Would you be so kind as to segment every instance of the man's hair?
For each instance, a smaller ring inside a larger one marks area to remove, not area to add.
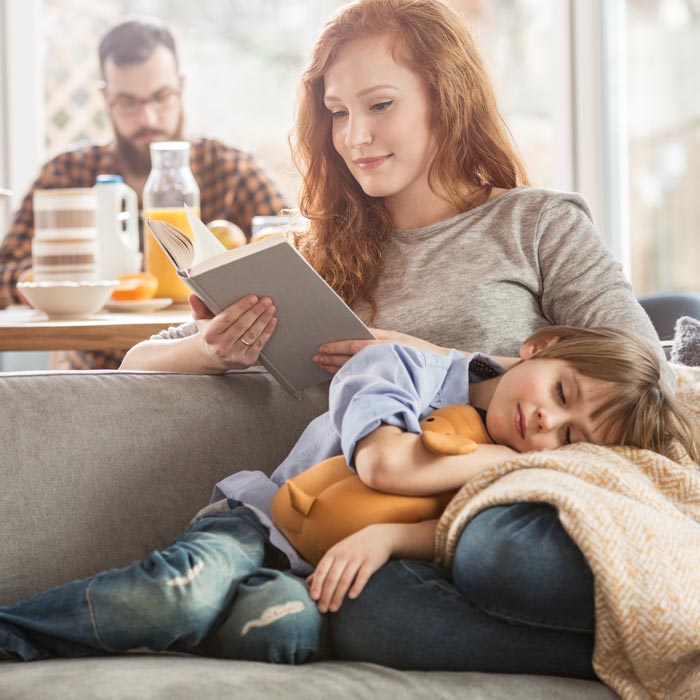
[[[667,455],[672,442],[678,441],[691,459],[700,463],[700,444],[697,430],[669,388],[664,385],[661,376],[661,360],[653,348],[641,338],[623,330],[609,327],[581,328],[566,326],[552,326],[539,329],[526,340],[535,344],[553,338],[557,340],[534,355],[533,359],[561,359],[583,376],[610,383],[610,389],[600,396],[600,404],[592,413],[592,419],[599,424],[607,424],[607,442],[652,450]]]
[[[112,59],[115,65],[120,66],[142,63],[148,59],[160,44],[172,52],[177,67],[178,61],[174,39],[171,33],[157,18],[137,18],[123,21],[111,28],[104,36],[99,45],[99,56],[101,71],[104,78],[104,66],[108,58]]]

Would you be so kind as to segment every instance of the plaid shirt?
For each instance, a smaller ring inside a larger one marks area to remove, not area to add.
[[[264,166],[250,154],[225,145],[216,140],[199,138],[191,140],[190,167],[200,189],[202,220],[206,222],[218,219],[230,220],[249,234],[253,215],[277,215],[287,204]],[[19,301],[15,286],[19,275],[31,266],[31,243],[33,235],[33,189],[44,189],[93,186],[99,174],[124,174],[113,144],[89,145],[61,153],[43,166],[36,180],[25,197],[0,247],[0,296]],[[62,352],[57,366],[61,368],[84,369],[118,367],[124,356],[124,352]]]

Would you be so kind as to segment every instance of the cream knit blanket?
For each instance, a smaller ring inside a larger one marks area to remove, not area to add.
[[[459,536],[469,519],[489,506],[520,501],[542,501],[556,506],[563,526],[584,554],[594,574],[596,623],[593,666],[600,679],[626,700],[698,700],[700,696],[700,467],[674,449],[667,457],[635,448],[609,448],[580,444],[553,451],[529,454],[501,463],[465,485],[454,498],[439,521],[436,539],[437,562],[449,568]],[[673,365],[677,395],[689,408],[700,426],[700,369]]]

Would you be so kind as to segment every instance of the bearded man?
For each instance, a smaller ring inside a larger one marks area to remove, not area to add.
[[[148,18],[127,20],[111,28],[99,43],[99,59],[103,79],[100,89],[115,137],[111,143],[83,145],[60,154],[46,163],[26,195],[0,247],[0,296],[19,301],[16,286],[19,276],[31,267],[31,243],[34,231],[33,193],[35,189],[44,189],[93,186],[99,174],[118,174],[141,197],[150,169],[150,143],[154,141],[188,140],[191,145],[190,166],[200,190],[202,220],[226,219],[249,233],[253,216],[278,214],[287,204],[264,166],[250,154],[209,138],[186,138],[183,131],[184,117],[182,102],[184,79],[179,70],[176,47],[171,33],[158,20]],[[124,352],[62,353],[54,367],[75,369],[118,368]]]

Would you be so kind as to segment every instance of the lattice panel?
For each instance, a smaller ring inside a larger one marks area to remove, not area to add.
[[[106,28],[122,15],[122,3],[114,0],[100,0],[99,4],[91,0],[72,0],[70,9],[57,0],[46,0],[45,5],[44,20],[45,24],[44,34],[51,37],[46,41],[45,72],[46,145],[48,154],[54,154],[82,140],[105,141],[111,138],[112,132],[103,109],[102,99],[95,83],[100,79],[97,45]]]

